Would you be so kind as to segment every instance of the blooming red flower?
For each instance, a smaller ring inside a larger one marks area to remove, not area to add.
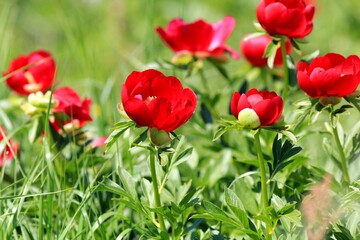
[[[8,71],[3,74],[7,78],[6,83],[10,89],[21,95],[28,95],[35,92],[40,91],[44,92],[51,88],[54,79],[55,71],[55,62],[52,57],[50,53],[42,50],[38,50],[31,53],[27,56],[22,55],[15,59],[11,62]]]
[[[263,67],[267,66],[267,58],[263,58],[266,48],[272,40],[272,38],[268,35],[264,35],[256,36],[246,35],[242,40],[240,46],[242,52],[246,59],[254,66],[259,67]],[[283,63],[283,61],[281,53],[281,47],[277,50],[274,61],[274,66],[281,66]],[[287,54],[291,54],[291,44],[289,40],[286,43],[286,50]]]
[[[90,114],[90,105],[92,100],[86,97],[82,102],[76,91],[72,89],[67,87],[63,87],[58,89],[53,92],[53,98],[56,104],[54,108],[55,119],[51,122],[53,127],[59,132],[62,128],[66,131],[71,131],[83,127],[88,121],[92,121]]]
[[[293,38],[302,38],[310,34],[313,28],[313,20],[315,9],[314,4],[307,4],[302,0],[261,0],[256,10],[257,18],[262,27],[271,35],[282,35],[287,36]]]
[[[224,59],[225,57],[225,52],[229,52],[233,58],[237,59],[239,57],[238,53],[225,44],[226,41],[232,32],[235,26],[235,21],[233,17],[227,16],[221,21],[214,23],[208,23],[201,19],[191,23],[185,23],[181,18],[175,18],[170,22],[165,30],[161,26],[155,29],[165,43],[177,54],[189,53],[200,59],[203,59],[209,57]]]
[[[282,98],[278,96],[275,92],[271,92],[264,90],[259,92],[257,89],[251,89],[245,94],[240,94],[239,92],[235,92],[232,97],[231,102],[231,110],[233,115],[238,119],[246,123],[245,125],[250,124],[251,128],[256,128],[260,126],[268,126],[273,124],[281,117],[283,109],[284,104]],[[245,118],[254,118],[250,120]],[[246,113],[243,115],[241,114]]]
[[[298,82],[303,91],[313,98],[328,97],[343,97],[352,93],[357,89],[360,79],[360,61],[359,57],[352,55],[346,58],[336,53],[330,53],[323,56],[317,57],[309,64],[305,62],[300,62],[298,68],[297,76]]]
[[[125,83],[122,88],[122,104],[127,115],[139,126],[145,126],[168,132],[173,131],[188,121],[195,111],[196,105],[196,95],[191,89],[182,87],[181,82],[175,77],[171,76],[167,77],[157,70],[150,69],[142,72],[132,72],[127,78]]]
[[[19,147],[19,144],[18,143],[14,143],[12,139],[7,139],[9,140],[5,141],[5,132],[4,128],[0,126],[0,167],[2,167],[4,163],[4,161],[9,161],[14,157],[12,156],[16,155]]]

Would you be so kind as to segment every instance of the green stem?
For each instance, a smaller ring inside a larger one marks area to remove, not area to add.
[[[259,162],[260,173],[261,179],[261,198],[262,208],[264,209],[268,207],[268,199],[267,182],[266,175],[265,160],[264,160],[261,148],[260,137],[259,138],[260,132],[260,130],[258,130],[254,136],[255,140],[255,145]]]
[[[204,73],[203,69],[199,69],[199,72],[202,84],[203,84],[204,89],[209,96],[210,94],[210,89],[206,78]]]
[[[161,207],[161,204],[159,190],[156,174],[155,161],[155,155],[153,151],[154,150],[150,150],[150,166],[151,176],[153,184],[154,192],[154,198],[156,207]],[[160,229],[165,232],[168,230],[166,229],[163,217],[159,214],[157,215],[160,226]]]
[[[268,206],[268,196],[267,181],[265,164],[265,160],[263,157],[260,140],[260,128],[254,135],[256,149],[259,162],[260,173],[261,181],[261,208],[262,210],[266,215],[265,210]],[[271,235],[269,234],[270,230],[270,226],[266,225],[265,239],[271,239]]]
[[[337,129],[336,127],[333,127],[333,133],[335,141],[337,146],[340,159],[341,163],[342,173],[343,171],[343,177],[345,181],[345,182],[350,183],[350,179],[348,171],[347,160],[340,141]]]
[[[281,39],[281,53],[282,53],[284,77],[283,80],[284,82],[282,94],[282,98],[285,100],[286,98],[289,86],[289,69],[287,63],[286,45],[286,37],[282,36]]]

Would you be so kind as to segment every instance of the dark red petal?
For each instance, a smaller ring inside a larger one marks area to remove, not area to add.
[[[166,32],[163,28],[159,27],[157,28],[156,29],[157,34],[158,33],[160,37],[168,46],[170,48],[175,52],[178,52],[182,50],[183,49],[182,44],[177,37],[173,37]]]
[[[262,0],[261,0],[258,5],[256,11],[256,15],[259,22],[262,26],[264,25],[265,21],[265,15],[264,17],[265,11],[265,6],[266,6],[264,1]]]
[[[253,110],[255,111],[259,118],[261,123],[261,126],[267,126],[272,124],[271,121],[274,117],[275,113],[274,111],[274,107],[272,104],[270,99],[267,99],[260,102],[258,102],[254,107],[253,105]]]
[[[357,76],[354,76],[349,75],[338,78],[334,83],[330,85],[327,94],[328,92],[328,96],[334,96],[343,97],[352,93],[357,89],[359,82],[358,83],[359,80]]]
[[[240,93],[239,92],[235,92],[232,97],[231,99],[231,103],[230,105],[232,114],[237,118],[239,112],[237,108],[240,97]]]
[[[241,94],[240,98],[237,104],[237,113],[238,113],[242,110],[246,108],[252,108],[252,106],[249,102],[246,95],[245,94]],[[235,116],[236,118],[239,116]]]
[[[315,6],[311,4],[310,4],[306,6],[303,12],[305,17],[308,21],[312,21],[314,17],[315,11]]]
[[[144,126],[153,127],[152,118],[149,111],[148,107],[144,104],[144,102],[138,99],[134,98],[122,103],[126,113],[129,117],[131,119],[135,122],[140,126]]]
[[[162,77],[158,77],[154,78],[151,82],[151,85],[150,96],[163,97],[164,97],[170,100],[171,99],[177,99],[179,94],[181,93],[183,89],[180,81],[175,77],[171,76],[168,77],[164,76],[160,76]]]
[[[311,97],[315,98],[319,97],[321,97],[317,95],[317,90],[316,90],[314,85],[310,80],[309,76],[304,72],[298,69],[297,76],[298,83],[301,89]]]
[[[187,50],[191,52],[195,52],[202,51],[207,52],[211,43],[213,35],[214,35],[214,31],[211,25],[203,20],[199,20],[192,23],[185,25],[179,29],[179,35],[176,37],[183,43],[181,47],[183,51],[184,50]]]
[[[332,63],[330,59],[331,58],[329,58],[325,56],[321,56],[316,58],[310,63],[310,64],[308,68],[308,74],[312,74],[310,73],[316,68],[324,68],[322,69],[326,70],[333,67]]]
[[[286,16],[287,10],[287,9],[282,3],[276,2],[265,7],[264,15],[265,17],[264,25],[263,26],[267,31],[270,35],[277,34],[278,34],[277,30],[279,23],[281,24],[282,19]]]
[[[300,71],[307,72],[308,66],[309,66],[307,62],[301,61],[298,66],[298,71]]]

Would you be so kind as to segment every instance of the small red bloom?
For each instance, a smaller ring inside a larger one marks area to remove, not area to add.
[[[272,39],[269,35],[265,35],[255,36],[246,35],[242,40],[240,45],[241,49],[242,52],[246,59],[254,66],[259,67],[263,67],[267,66],[267,58],[263,57],[267,46],[272,40]],[[281,66],[283,63],[281,52],[281,47],[277,50],[274,61],[274,66]],[[291,54],[291,44],[289,40],[286,43],[286,50],[287,54]]]
[[[173,131],[188,121],[195,111],[196,105],[196,95],[191,89],[182,87],[181,82],[175,77],[171,76],[167,77],[157,70],[150,69],[142,72],[132,72],[127,78],[125,83],[122,88],[122,103],[125,111],[130,118],[139,126],[145,126],[168,132]]]
[[[51,122],[54,128],[59,131],[63,128],[65,130],[69,130],[69,131],[83,127],[88,121],[92,121],[90,114],[90,105],[93,100],[86,98],[82,101],[77,93],[72,89],[67,87],[63,87],[58,89],[53,92],[53,98],[57,105],[54,108],[55,120]]]
[[[278,96],[275,92],[271,92],[264,90],[259,92],[257,89],[251,89],[245,94],[240,94],[239,92],[235,92],[232,97],[231,102],[231,110],[233,115],[238,119],[240,114],[243,110],[247,111],[248,109],[253,110],[256,114],[260,122],[259,126],[268,126],[273,124],[281,117],[283,109],[284,104],[282,98]]]
[[[22,55],[12,61],[10,64],[8,71],[2,75],[7,76],[6,83],[10,89],[14,91],[20,95],[28,95],[39,91],[44,92],[50,89],[53,83],[55,72],[55,62],[52,57],[50,53],[42,50],[38,50],[31,53],[27,56]]]
[[[214,23],[208,23],[201,19],[191,23],[185,23],[181,18],[175,18],[170,22],[165,30],[161,26],[155,29],[165,43],[177,54],[189,53],[200,59],[203,59],[209,57],[221,59],[225,59],[225,52],[229,52],[235,60],[239,57],[238,53],[227,45],[225,43],[235,27],[235,21],[233,17],[227,16],[221,21]]]
[[[5,141],[5,132],[4,128],[0,126],[0,167],[2,167],[4,163],[4,161],[9,161],[14,157],[12,156],[16,155],[19,147],[19,144],[17,143],[13,143],[13,141],[12,139],[8,139],[8,141]]]
[[[352,93],[357,89],[360,79],[360,60],[358,56],[352,55],[346,58],[336,53],[330,53],[323,56],[317,57],[309,64],[305,62],[300,62],[298,68],[297,76],[298,82],[303,91],[313,98],[328,97],[343,97]]]
[[[283,35],[292,38],[303,38],[309,34],[310,34],[313,28],[313,20],[315,9],[314,4],[307,4],[302,0],[261,0],[257,8],[256,15],[257,13],[257,18],[262,27],[271,35]]]

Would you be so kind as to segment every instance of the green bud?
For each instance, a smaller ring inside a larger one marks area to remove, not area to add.
[[[163,130],[159,130],[155,128],[149,128],[149,135],[151,142],[157,146],[163,146],[171,142],[172,140],[170,137],[169,133]]]
[[[341,102],[341,98],[333,96],[329,96],[331,97],[320,97],[319,102],[324,106],[331,105],[335,105]]]
[[[249,108],[245,108],[239,112],[238,117],[239,124],[245,128],[254,129],[258,128],[261,124],[260,120],[258,116],[254,110]]]

